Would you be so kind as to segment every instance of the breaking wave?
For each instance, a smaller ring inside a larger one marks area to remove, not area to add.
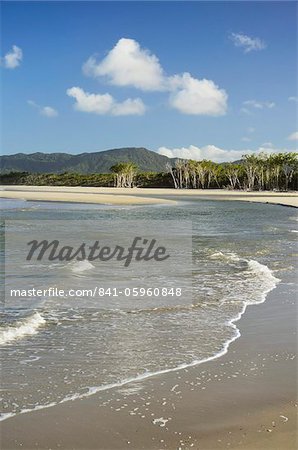
[[[25,336],[33,335],[37,333],[39,328],[46,323],[45,319],[37,312],[28,317],[20,321],[17,321],[15,325],[8,326],[1,329],[0,334],[0,345],[4,345],[16,340],[21,339]]]

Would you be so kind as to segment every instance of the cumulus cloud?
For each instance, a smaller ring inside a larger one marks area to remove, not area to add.
[[[277,149],[265,147],[260,147],[256,150],[245,149],[243,150],[235,150],[231,149],[229,150],[223,149],[213,145],[208,145],[201,147],[191,145],[188,147],[174,148],[160,147],[156,152],[160,154],[171,158],[190,159],[199,161],[204,159],[211,160],[215,162],[231,162],[236,161],[241,159],[243,155],[248,154],[263,153],[272,153],[282,151]],[[281,150],[287,152],[293,150]]]
[[[166,75],[157,57],[148,50],[142,48],[138,42],[132,39],[121,38],[117,43],[102,61],[97,61],[95,57],[91,56],[83,65],[83,71],[86,75],[94,77],[106,77],[111,84],[122,87],[128,86],[145,91],[162,91],[170,93],[169,100],[170,106],[183,114],[215,116],[225,114],[227,107],[227,100],[228,96],[224,90],[219,88],[212,80],[194,78],[191,74],[187,73],[178,74],[171,76]]]
[[[164,76],[163,71],[158,59],[155,55],[151,54],[149,50],[141,48],[138,42],[132,39],[121,38],[114,47],[101,62],[97,62],[94,56],[90,57],[83,65],[83,72],[87,75],[96,77],[101,76],[107,76],[111,84],[119,86],[132,86],[147,91],[154,91],[163,89]]]
[[[267,47],[266,43],[259,38],[255,37],[251,37],[242,33],[231,33],[230,38],[236,47],[239,47],[243,49],[244,53],[248,53],[252,51],[257,51],[265,49]]]
[[[293,141],[297,141],[298,139],[298,131],[296,131],[289,135],[287,139]]]
[[[43,106],[39,105],[35,102],[29,99],[27,103],[31,106],[37,109],[41,115],[51,118],[58,116],[58,111],[52,107],[48,106]]]
[[[227,96],[226,92],[218,87],[213,81],[204,79],[200,80],[193,78],[189,73],[185,73],[182,75],[178,75],[169,80],[176,89],[170,96],[170,104],[172,107],[185,114],[218,116],[226,113],[227,105]]]
[[[7,53],[2,59],[2,64],[5,68],[10,69],[14,69],[19,66],[23,58],[23,54],[22,49],[15,45],[13,45],[12,50]]]
[[[171,149],[166,147],[160,147],[157,152],[170,158],[177,158],[186,159],[201,160],[206,159],[211,160],[217,162],[225,162],[239,160],[246,151],[240,150],[225,150],[213,145],[208,145],[201,147],[191,145],[188,147],[175,148]]]
[[[289,98],[288,96],[288,101],[294,102],[298,102],[298,97],[294,96],[290,96]]]
[[[140,98],[132,99],[129,98],[122,102],[118,102],[109,94],[95,94],[86,92],[79,87],[73,87],[67,90],[67,95],[71,97],[75,98],[76,102],[74,108],[79,111],[98,114],[101,115],[107,114],[115,116],[132,115],[140,115],[144,114],[146,107]]]

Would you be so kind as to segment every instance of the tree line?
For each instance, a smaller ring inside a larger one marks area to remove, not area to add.
[[[75,173],[49,174],[35,174],[24,172],[12,172],[8,174],[1,174],[0,179],[1,184],[49,185],[64,186],[88,186],[129,188],[136,187],[158,187],[182,189],[202,189],[219,188],[249,190],[276,190],[280,191],[297,190],[298,174],[298,165],[297,152],[288,152],[290,153],[256,154],[244,155],[242,160],[237,163],[216,163],[209,160],[198,161],[177,159],[173,165],[167,164],[163,173],[147,172],[139,172],[137,165],[132,162],[121,162],[112,166],[110,174],[79,174]]]
[[[190,160],[177,160],[173,168],[169,163],[166,168],[171,175],[173,184],[176,189],[196,189],[221,188],[249,190],[282,190],[297,189],[298,162],[297,153],[293,152],[285,153],[264,154],[266,153],[244,155],[242,160],[238,163],[224,163],[220,164],[207,160],[198,161]]]

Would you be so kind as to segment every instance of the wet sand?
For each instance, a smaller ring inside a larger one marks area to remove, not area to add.
[[[37,201],[75,202],[123,205],[169,204],[179,200],[226,200],[233,201],[233,200],[276,204],[288,206],[298,207],[298,193],[294,192],[285,193],[275,192],[255,192],[233,191],[220,189],[204,190],[200,189],[196,190],[156,189],[134,188],[130,189],[112,188],[79,187],[49,186],[18,186],[10,185],[8,186],[2,186],[0,192],[0,198],[21,199]]]
[[[237,324],[242,336],[232,343],[227,354],[214,360],[186,369],[152,377],[142,381],[130,383],[120,388],[103,391],[87,398],[72,401],[46,409],[17,416],[2,422],[2,449],[74,449],[78,450],[93,449],[101,450],[124,449],[162,449],[181,450],[200,449],[205,450],[224,449],[277,450],[295,450],[297,443],[297,363],[295,357],[297,349],[297,308],[293,287],[289,288],[290,279],[282,283],[270,293],[265,303],[249,307]]]

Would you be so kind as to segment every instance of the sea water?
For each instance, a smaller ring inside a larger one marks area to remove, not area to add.
[[[1,377],[2,419],[91,395],[99,391],[126,385],[133,381],[203,363],[228,351],[229,344],[240,336],[237,323],[247,306],[265,302],[268,293],[276,287],[285,272],[293,274],[293,283],[296,275],[289,254],[294,254],[297,223],[294,209],[281,206],[207,200],[179,202],[174,206],[129,206],[123,207],[30,202],[3,200],[2,205],[2,218],[9,220],[47,220],[68,221],[70,233],[75,232],[78,220],[112,222],[120,220],[129,224],[135,221],[192,221],[191,238],[192,244],[192,265],[191,278],[186,281],[192,288],[191,300],[179,299],[157,306],[137,298],[133,301],[123,298],[116,304],[107,298],[99,308],[84,307],[84,302],[63,307],[63,303],[47,302],[31,308],[11,307],[4,302],[1,311],[1,323],[0,338],[2,365]],[[87,261],[75,265],[69,264],[63,266],[63,279],[65,283],[90,282],[97,276],[94,266]],[[41,283],[47,285],[48,271],[46,265],[44,271],[39,267],[38,277]],[[15,230],[16,235],[22,232],[19,225]],[[2,233],[2,256],[4,242]]]

